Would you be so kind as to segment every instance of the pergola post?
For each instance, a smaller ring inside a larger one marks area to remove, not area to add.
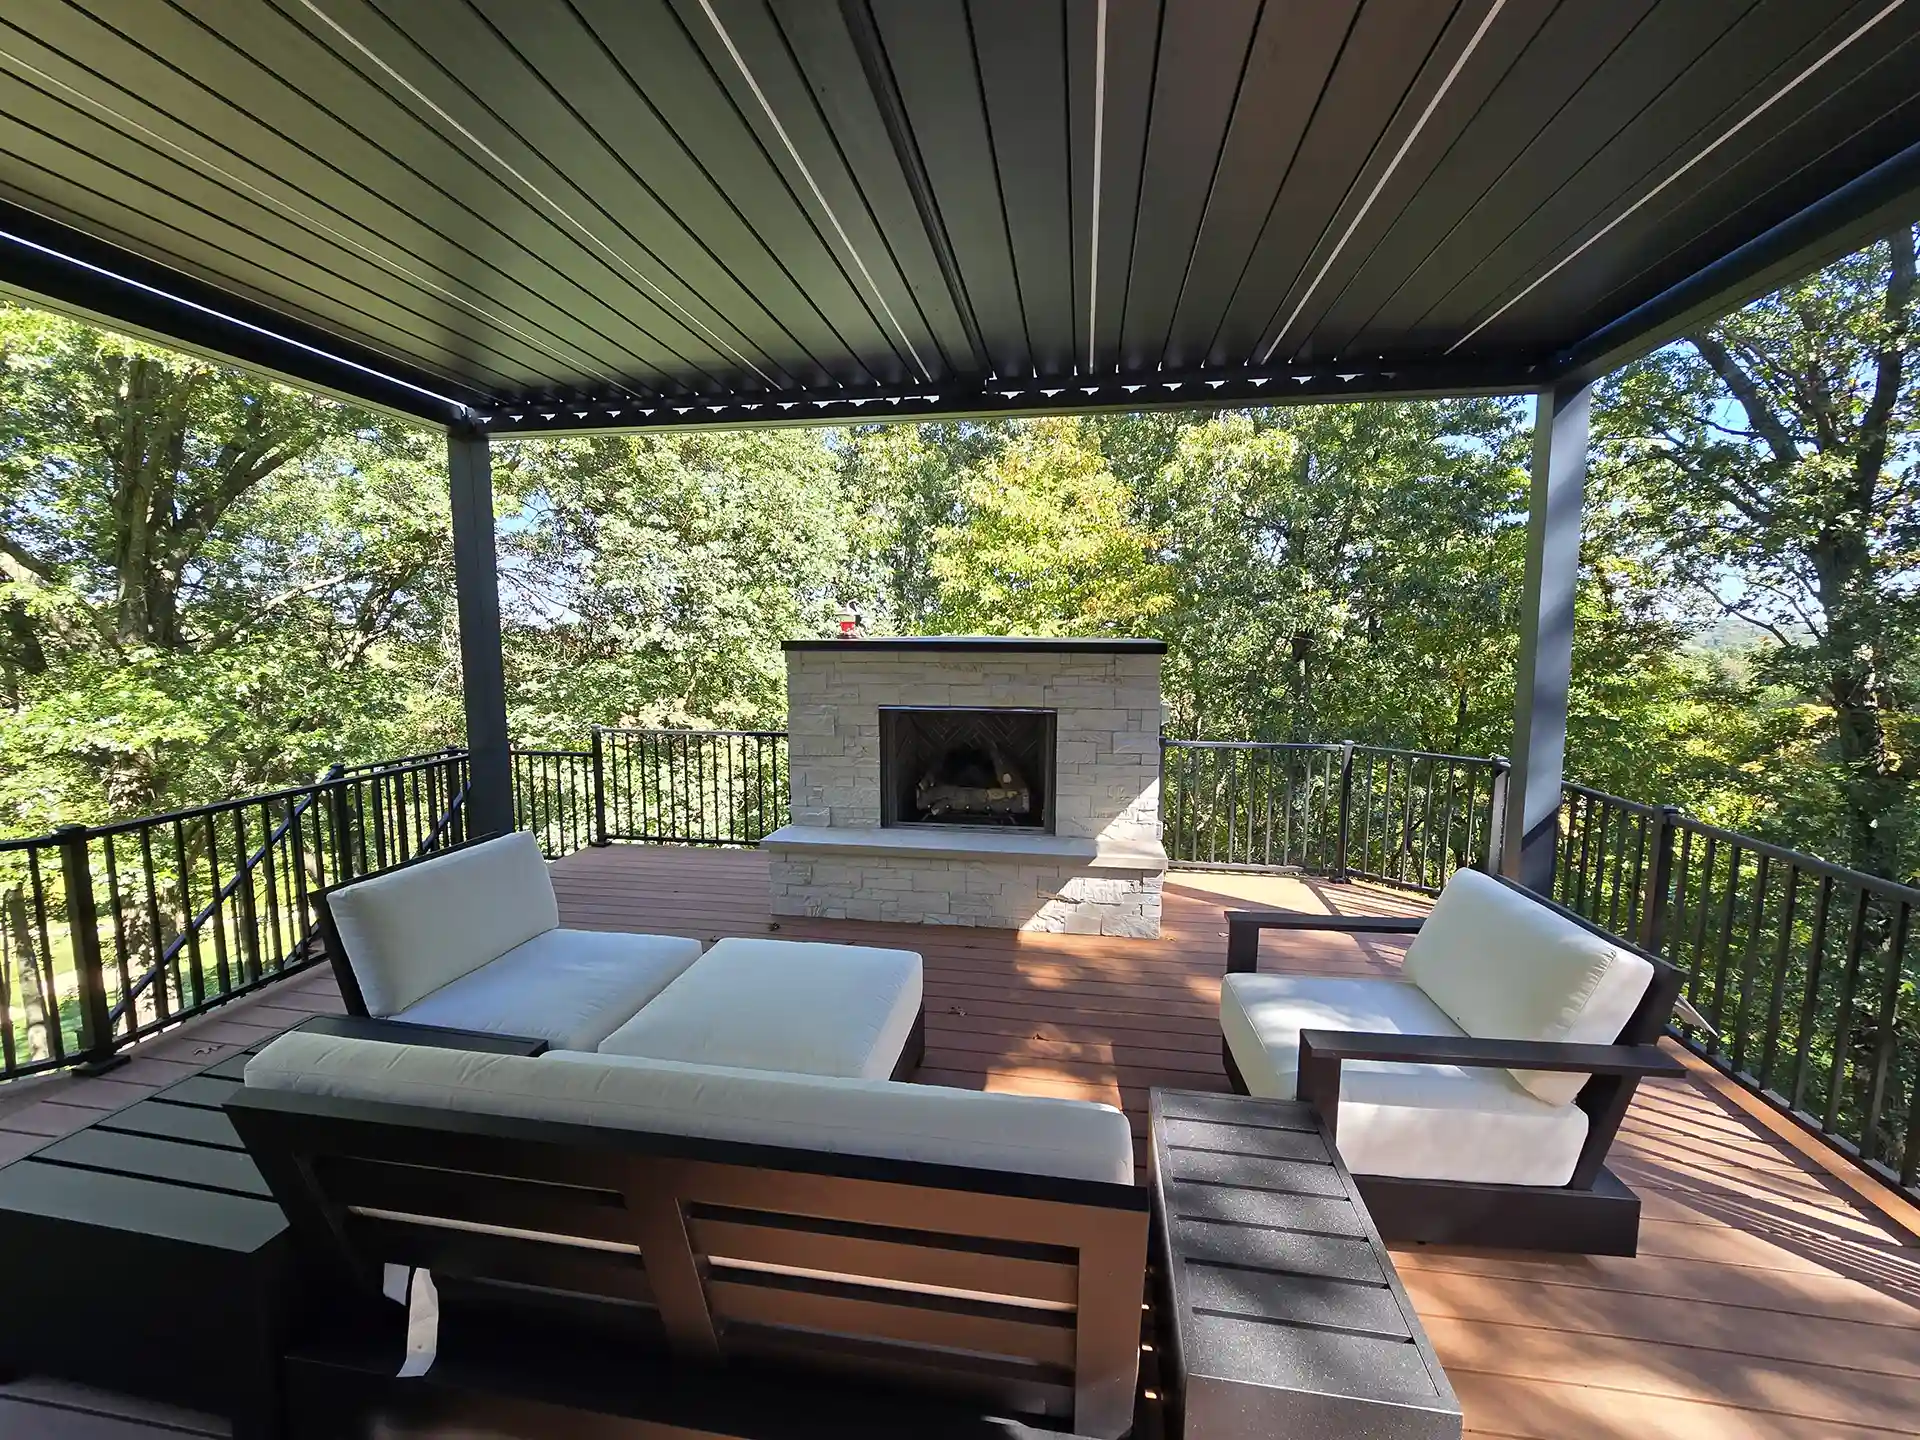
[[[1546,895],[1552,888],[1563,777],[1584,483],[1587,465],[1591,384],[1562,383],[1538,394],[1516,695],[1515,732],[1499,863],[1502,874]]]
[[[449,473],[465,723],[471,782],[465,806],[466,832],[470,837],[504,834],[514,827],[511,767],[507,730],[489,442],[485,431],[455,426],[448,431]]]

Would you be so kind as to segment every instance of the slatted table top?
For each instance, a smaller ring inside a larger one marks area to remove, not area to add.
[[[1461,1409],[1349,1174],[1308,1105],[1156,1088],[1150,1098],[1152,1172],[1163,1287],[1161,1323],[1186,1440],[1235,1440],[1277,1434],[1353,1435],[1375,1440],[1438,1440],[1461,1435]]]

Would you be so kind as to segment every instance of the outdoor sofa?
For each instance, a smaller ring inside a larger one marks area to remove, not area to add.
[[[226,1110],[285,1215],[317,1296],[283,1370],[291,1422],[361,1426],[409,1415],[423,1425],[484,1425],[488,1434],[659,1434],[676,1422],[701,1435],[1014,1435],[985,1417],[1020,1413],[1111,1440],[1133,1424],[1150,1195],[1135,1184],[1129,1122],[1111,1106],[856,1078],[737,1068],[601,1053],[493,1054],[294,1031],[263,1048]],[[418,1377],[395,1378],[405,1353],[424,1353],[433,1360]],[[422,1276],[430,1276],[438,1316],[422,1321]]]
[[[1132,1427],[1151,1199],[1134,1181],[1133,1137],[1125,1115],[1108,1105],[901,1083],[924,1047],[919,956],[906,951],[745,938],[698,942],[565,930],[532,837],[515,835],[467,845],[323,895],[323,930],[351,1010],[369,1019],[363,1034],[294,1030],[261,1049],[227,1111],[282,1210],[315,1289],[304,1333],[286,1361],[284,1411],[294,1426],[487,1425],[489,1433],[719,1434],[1013,1436],[1025,1428],[990,1418],[1011,1413],[1110,1440]],[[432,1359],[398,1379],[402,1355],[422,1351]]]
[[[1386,1239],[1631,1255],[1637,1250],[1639,1199],[1605,1167],[1607,1154],[1641,1078],[1684,1073],[1657,1045],[1681,982],[1673,967],[1509,881],[1466,869],[1454,874],[1425,918],[1229,912],[1229,947],[1220,1005],[1225,1068],[1240,1093],[1314,1103]],[[1257,973],[1260,933],[1275,930],[1411,935],[1400,979]]]

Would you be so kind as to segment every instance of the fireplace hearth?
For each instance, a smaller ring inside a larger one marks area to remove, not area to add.
[[[880,771],[883,826],[927,826],[1011,829],[1050,832],[1055,828],[1052,801],[1056,718],[1053,710],[1017,708],[880,707]]]

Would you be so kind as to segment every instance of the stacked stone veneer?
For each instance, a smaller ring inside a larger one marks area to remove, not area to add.
[[[954,642],[936,649],[893,649],[884,642],[849,641],[831,647],[788,650],[791,819],[797,833],[844,832],[844,845],[783,846],[771,836],[772,911],[785,914],[1146,937],[1159,935],[1165,858],[1160,842],[1159,746],[1162,722],[1159,654],[1137,650],[1008,652]],[[1057,712],[1053,831],[1086,854],[1070,857],[993,854],[999,837],[972,832],[963,837],[934,828],[881,831],[880,710],[882,706],[1031,707]],[[898,855],[864,845],[907,839],[919,853]],[[927,853],[951,844],[956,854]]]

